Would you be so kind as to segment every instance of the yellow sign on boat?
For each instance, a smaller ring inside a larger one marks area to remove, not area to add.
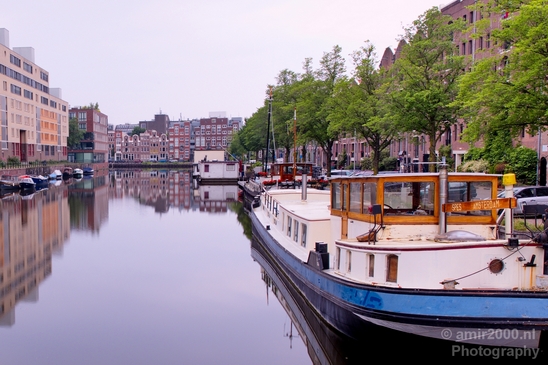
[[[512,208],[516,207],[516,198],[500,198],[502,199],[484,200],[472,201],[464,202],[448,203],[443,205],[443,212],[458,212],[480,210],[492,210],[499,209]]]

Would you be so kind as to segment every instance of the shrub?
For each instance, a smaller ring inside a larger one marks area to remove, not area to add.
[[[478,160],[466,161],[458,167],[458,170],[462,172],[486,172],[489,167],[489,163],[485,160],[482,159]]]
[[[8,157],[7,162],[8,164],[12,165],[16,165],[20,164],[20,160],[19,158],[15,156],[10,156],[12,157]]]

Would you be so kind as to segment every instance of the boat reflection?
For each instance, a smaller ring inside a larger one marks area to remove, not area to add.
[[[298,336],[294,331],[291,335],[291,327],[288,331],[288,337],[298,337],[303,341],[313,364],[363,364],[366,359],[363,355],[363,345],[360,349],[359,342],[337,331],[327,324],[307,302],[304,298],[291,284],[271,259],[262,246],[256,239],[252,237],[251,244],[251,257],[261,266],[261,276],[267,288],[267,293],[273,294],[287,313],[291,320],[291,324],[297,330]]]

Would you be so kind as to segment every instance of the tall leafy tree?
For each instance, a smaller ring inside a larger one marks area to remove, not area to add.
[[[247,119],[245,124],[241,130],[237,134],[238,141],[247,152],[254,152],[257,156],[257,152],[266,149],[265,140],[266,142],[266,134],[267,130],[266,125],[268,109],[267,100],[265,100],[265,104],[259,108],[257,110],[252,116]]]
[[[449,16],[445,16],[436,8],[432,8],[420,16],[411,26],[405,29],[403,39],[406,43],[402,50],[401,56],[395,63],[391,70],[393,77],[385,86],[390,98],[392,118],[397,124],[401,131],[414,132],[428,136],[429,145],[429,156],[430,162],[436,161],[436,146],[443,134],[447,132],[458,120],[458,106],[452,104],[457,94],[458,77],[464,73],[465,59],[457,54],[453,41],[453,34],[463,29],[465,24],[461,21],[455,21]],[[435,165],[430,165],[431,172],[435,169]]]
[[[294,118],[294,114],[299,95],[299,85],[302,76],[292,71],[286,69],[281,71],[277,77],[277,83],[273,90],[273,126],[275,142],[277,148],[283,148],[285,152],[284,155],[284,161],[288,162],[291,149],[294,145],[294,133],[293,128]]]
[[[311,71],[311,59],[305,60],[305,71],[300,84],[301,92],[297,106],[298,119],[298,123],[303,135],[307,140],[314,141],[322,148],[326,155],[327,161],[331,161],[333,144],[337,139],[339,135],[329,129],[330,120],[329,118],[331,105],[329,101],[333,94],[337,81],[343,77],[346,71],[345,60],[341,54],[342,50],[340,46],[334,46],[330,52],[326,52],[321,59],[319,69],[315,71]],[[330,169],[328,169],[328,176],[330,176]]]
[[[77,118],[71,118],[69,121],[69,134],[67,140],[67,147],[73,149],[77,148],[79,145],[84,136],[84,131],[82,131],[79,127],[78,121]]]
[[[336,85],[334,95],[331,101],[331,109],[329,130],[332,135],[349,134],[364,138],[373,151],[373,169],[376,174],[379,169],[381,151],[390,145],[396,132],[395,125],[386,117],[383,96],[380,91],[386,72],[376,67],[376,56],[374,46],[367,41],[365,46],[352,54],[353,62],[355,67],[352,78],[340,78]]]
[[[491,34],[497,52],[473,65],[472,71],[463,76],[461,81],[458,102],[465,110],[468,123],[464,138],[469,141],[476,141],[482,138],[487,138],[498,130],[516,137],[525,130],[533,135],[548,127],[548,7],[544,0],[519,1],[502,1],[498,4],[492,4],[487,10],[492,12],[513,11],[519,10],[503,21],[500,29],[493,30]],[[498,52],[501,48],[505,52]]]

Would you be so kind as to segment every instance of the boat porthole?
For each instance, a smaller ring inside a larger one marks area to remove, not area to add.
[[[490,272],[494,274],[498,274],[502,272],[504,268],[504,262],[500,259],[494,259],[490,261],[488,268]]]

